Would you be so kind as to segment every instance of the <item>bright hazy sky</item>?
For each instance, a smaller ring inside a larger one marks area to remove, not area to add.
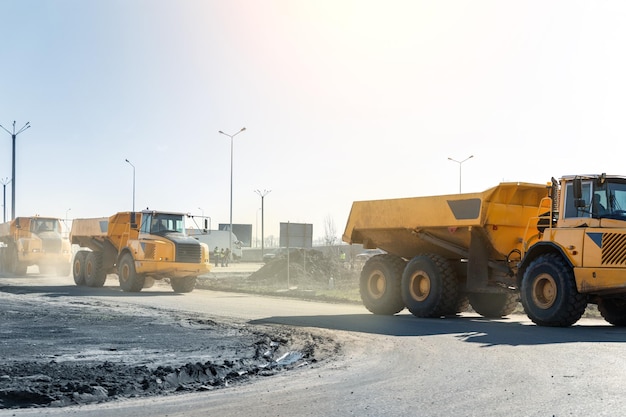
[[[459,183],[459,161],[475,156],[461,165],[463,192],[481,191],[504,181],[547,183],[551,177],[580,173],[626,174],[623,152],[626,148],[626,3],[622,1],[476,1],[220,0],[0,0],[0,52],[0,124],[11,131],[29,122],[33,126],[17,137],[16,214],[78,218],[107,216],[132,209],[132,163],[136,169],[136,207],[209,215],[213,225],[229,222],[230,182],[230,139],[217,131],[233,134],[246,127],[234,140],[233,223],[260,224],[260,198],[253,190],[272,190],[265,198],[265,236],[278,235],[280,222],[312,223],[315,240],[324,236],[328,218],[333,222],[340,239],[353,200],[360,200],[458,193]],[[11,136],[0,129],[0,178],[11,178]],[[11,216],[11,185],[7,186],[7,218]]]

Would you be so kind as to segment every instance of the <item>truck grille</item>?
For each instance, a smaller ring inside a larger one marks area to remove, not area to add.
[[[200,263],[202,255],[201,251],[201,247],[198,243],[194,244],[176,243],[176,262],[195,263]]]
[[[44,252],[51,253],[60,253],[62,248],[62,243],[60,239],[42,239],[42,249]]]

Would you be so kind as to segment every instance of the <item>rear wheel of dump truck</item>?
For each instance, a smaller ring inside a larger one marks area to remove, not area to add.
[[[102,252],[91,252],[86,255],[84,273],[84,277],[86,285],[90,287],[102,287],[106,280],[106,274],[103,269],[102,264]]]
[[[458,311],[460,302],[459,285],[455,272],[448,260],[438,255],[432,254],[415,256],[405,268],[402,278],[402,297],[406,306],[411,313],[418,317],[439,317],[447,315],[454,315]]]
[[[86,257],[88,253],[87,251],[78,251],[74,257],[72,269],[73,276],[75,284],[79,286],[85,285],[85,263]]]
[[[144,276],[136,273],[134,262],[131,254],[126,253],[122,256],[118,266],[118,274],[120,286],[124,292],[139,292],[143,288],[144,282]]]
[[[187,293],[191,292],[195,288],[197,277],[193,276],[178,278],[171,278],[170,283],[173,290],[177,293]]]
[[[484,317],[491,318],[498,318],[506,316],[512,313],[518,305],[519,296],[514,293],[471,293],[469,296],[469,301],[474,311]]]
[[[621,327],[626,326],[626,300],[622,298],[610,298],[602,298],[598,300],[598,309],[605,320],[612,325]]]
[[[404,310],[404,304],[402,300],[400,286],[401,282],[402,272],[406,264],[403,259],[393,255],[386,254],[382,254],[371,257],[365,264],[361,272],[360,281],[360,294],[364,305],[371,313],[382,315],[392,315]]]
[[[539,256],[530,263],[523,276],[521,288],[521,300],[527,315],[534,323],[541,326],[564,327],[570,326],[579,320],[585,310],[587,303],[587,297],[577,291],[574,275],[571,268],[560,255],[553,253],[547,253]]]

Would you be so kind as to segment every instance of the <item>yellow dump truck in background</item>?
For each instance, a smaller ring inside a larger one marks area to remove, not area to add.
[[[60,276],[69,276],[71,265],[71,247],[68,239],[63,237],[61,221],[57,218],[34,216],[32,217],[18,217],[8,222],[0,224],[0,240],[3,244],[2,254],[0,258],[0,262],[3,271],[17,275],[26,275],[28,266],[37,265],[40,273],[54,272]]]
[[[141,212],[121,212],[107,218],[74,219],[70,235],[71,243],[82,247],[75,255],[73,263],[73,276],[76,284],[99,288],[105,284],[107,274],[117,274],[122,291],[137,292],[154,285],[154,280],[168,278],[174,292],[184,293],[193,291],[198,276],[210,271],[208,246],[185,234],[185,214],[150,211]]]
[[[527,316],[536,324],[546,326],[570,326],[580,319],[589,303],[595,303],[605,320],[617,326],[626,326],[626,177],[601,175],[566,176],[547,185],[523,183],[504,183],[479,193],[354,202],[343,237],[346,243],[359,243],[370,249],[379,248],[388,253],[371,257],[362,269],[360,281],[361,297],[366,308],[376,314],[395,314],[406,308],[416,317],[440,317],[464,311],[470,305],[478,313],[486,317],[501,317],[512,313],[520,298]]]

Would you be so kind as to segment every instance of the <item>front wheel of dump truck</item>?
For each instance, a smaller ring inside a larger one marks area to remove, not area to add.
[[[17,276],[25,276],[27,273],[27,268],[28,266],[26,264],[19,261],[18,251],[17,248],[14,248],[12,256],[12,268],[11,272],[12,272]]]
[[[118,266],[118,274],[120,286],[124,292],[139,292],[143,288],[144,282],[144,276],[136,273],[134,261],[131,254],[126,253],[122,256]]]
[[[598,309],[605,320],[609,323],[613,325],[622,327],[626,326],[626,300],[622,298],[613,298],[603,297],[598,300]]]
[[[85,277],[84,277],[86,285],[90,287],[102,287],[106,280],[106,274],[103,269],[102,264],[102,252],[89,252],[86,257],[85,264],[85,272],[84,270]]]
[[[469,296],[469,301],[474,311],[486,318],[499,318],[512,314],[518,304],[519,296],[514,293],[471,293]]]
[[[405,268],[402,278],[402,297],[406,306],[411,313],[418,317],[438,317],[457,314],[459,302],[459,284],[455,272],[448,260],[438,255],[432,254],[426,254],[414,257]]]
[[[521,286],[521,300],[526,314],[535,324],[543,326],[560,327],[570,326],[578,321],[584,312],[587,304],[587,297],[577,291],[573,270],[564,260],[561,256],[555,253],[547,253],[539,256],[532,261],[524,273]]]
[[[173,290],[177,293],[187,293],[192,292],[195,287],[196,283],[197,277],[193,276],[187,276],[189,277],[177,278],[171,278],[170,283]]]
[[[80,251],[76,252],[75,256],[73,261],[72,270],[74,281],[77,286],[85,285],[85,263],[86,257],[89,251]]]
[[[404,304],[402,300],[400,286],[401,282],[402,272],[406,264],[402,258],[388,254],[382,254],[380,255],[375,255],[366,262],[361,272],[360,279],[360,294],[364,305],[371,313],[382,315],[392,315],[404,310]]]

